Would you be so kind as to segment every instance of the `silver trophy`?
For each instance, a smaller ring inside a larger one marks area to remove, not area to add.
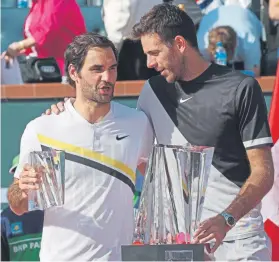
[[[29,190],[28,195],[28,211],[39,210],[44,210],[54,206],[61,206],[64,204],[65,184],[65,151],[49,150],[51,151],[34,151],[29,154],[29,164],[33,167],[35,171],[41,174],[41,182],[38,190]]]
[[[184,146],[162,145],[155,145],[149,160],[146,172],[138,211],[135,218],[135,230],[133,238],[133,244],[142,245],[186,244],[190,244],[193,239],[193,235],[200,222],[208,179],[214,151],[214,147],[208,147],[188,145]],[[174,258],[184,256],[185,260],[191,261],[191,250],[185,251],[181,251],[174,252],[167,251],[165,260],[177,260]]]

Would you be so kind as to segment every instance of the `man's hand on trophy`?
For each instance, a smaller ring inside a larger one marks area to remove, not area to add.
[[[64,111],[65,110],[64,103],[69,99],[70,99],[72,103],[75,101],[75,98],[68,98],[64,98],[64,102],[60,102],[56,104],[52,104],[50,109],[47,109],[43,115],[46,114],[44,115],[49,115],[53,113],[57,115]]]
[[[43,167],[40,167],[36,168],[36,170],[32,167],[30,165],[26,164],[23,169],[23,170],[20,175],[19,180],[19,188],[28,195],[27,194],[29,190],[37,190],[39,189],[39,185],[41,182],[42,177],[42,173],[44,172]]]
[[[230,228],[229,228],[224,219],[221,215],[218,215],[214,217],[206,220],[200,224],[194,235],[194,239],[193,244],[202,243],[200,244],[206,243],[214,239],[215,239],[215,245],[211,248],[210,253],[214,253],[220,245],[225,237]]]

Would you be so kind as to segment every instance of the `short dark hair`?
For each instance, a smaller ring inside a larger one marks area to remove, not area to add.
[[[152,9],[141,18],[139,23],[135,24],[133,28],[131,38],[134,39],[139,39],[142,35],[148,34],[157,33],[164,42],[172,44],[174,39],[178,35],[183,36],[187,42],[189,42],[192,47],[198,48],[195,26],[191,18],[182,10],[178,7],[172,4],[168,3],[164,3],[155,5]]]
[[[116,48],[112,42],[106,37],[96,33],[90,32],[87,33],[83,34],[75,37],[72,43],[69,44],[66,50],[64,55],[65,63],[65,70],[67,78],[68,83],[72,86],[75,87],[75,83],[70,77],[69,73],[68,68],[70,64],[73,64],[76,69],[76,70],[79,74],[84,64],[85,59],[89,50],[92,48],[96,47],[107,48],[111,48],[113,51],[117,60],[117,52]]]

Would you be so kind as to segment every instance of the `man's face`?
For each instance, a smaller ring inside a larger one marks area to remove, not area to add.
[[[141,41],[144,52],[147,56],[147,68],[153,68],[157,71],[161,73],[162,77],[163,75],[167,81],[167,82],[171,83],[181,78],[183,67],[184,58],[181,52],[177,48],[176,44],[168,45],[162,41],[158,34],[146,34],[141,37]]]
[[[76,84],[76,87],[81,89],[82,96],[89,100],[100,104],[104,104],[108,103],[112,100],[114,92],[114,88],[117,77],[117,63],[116,58],[111,48],[102,48],[96,47],[89,50],[85,59],[84,64],[79,74],[78,79],[78,84]]]

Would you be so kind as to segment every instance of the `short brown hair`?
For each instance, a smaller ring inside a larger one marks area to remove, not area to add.
[[[134,39],[138,39],[142,36],[146,34],[158,34],[165,43],[172,44],[174,39],[178,35],[183,36],[188,43],[194,48],[198,48],[195,26],[191,18],[182,10],[178,7],[172,4],[166,3],[156,5],[147,13],[141,18],[139,23],[135,24],[133,28],[131,38]]]
[[[80,73],[81,70],[84,64],[85,59],[89,50],[92,48],[96,47],[105,48],[111,48],[113,51],[117,61],[117,57],[118,57],[116,48],[112,42],[106,37],[93,32],[89,32],[84,34],[76,36],[73,41],[73,42],[69,44],[66,50],[64,55],[65,61],[65,70],[67,78],[68,83],[72,86],[75,87],[75,83],[71,78],[69,74],[68,69],[69,65],[71,64],[75,67],[77,72]]]
[[[213,29],[209,32],[208,38],[209,42],[208,46],[208,50],[212,57],[215,57],[216,45],[218,42],[222,42],[223,46],[226,49],[228,61],[232,60],[234,56],[235,49],[236,47],[237,35],[233,28],[229,26],[220,26]]]

